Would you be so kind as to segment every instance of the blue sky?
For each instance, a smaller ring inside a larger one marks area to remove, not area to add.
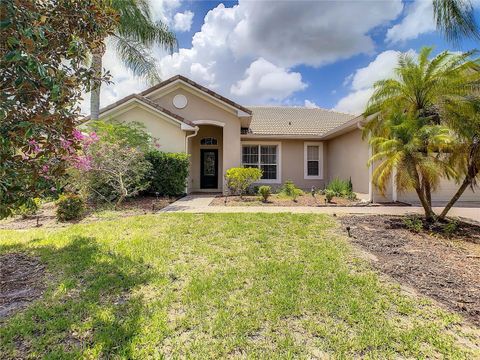
[[[401,0],[377,1],[255,1],[226,2],[210,1],[152,0],[153,13],[156,18],[165,22],[176,32],[179,43],[179,52],[170,56],[160,49],[154,49],[152,53],[164,78],[180,73],[224,95],[245,105],[258,104],[275,104],[297,106],[316,106],[346,112],[359,113],[371,92],[373,81],[391,75],[399,52],[416,52],[423,46],[434,46],[436,53],[444,50],[463,51],[479,47],[473,40],[465,41],[455,48],[449,44],[435,30],[430,0],[418,0],[406,2]],[[149,86],[143,80],[134,78],[123,66],[110,49],[111,54],[107,54],[105,67],[112,72],[114,83],[102,90],[102,107],[131,93],[140,91]],[[480,14],[480,0],[475,0],[477,20]]]

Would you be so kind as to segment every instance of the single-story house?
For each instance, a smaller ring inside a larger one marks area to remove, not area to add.
[[[132,94],[100,110],[100,120],[133,121],[143,123],[152,136],[158,139],[160,150],[167,152],[184,152],[190,155],[191,165],[187,188],[187,192],[222,192],[226,190],[224,175],[227,169],[240,166],[259,167],[264,171],[260,183],[278,186],[290,179],[299,187],[308,190],[314,187],[321,190],[333,178],[351,179],[354,191],[370,201],[385,202],[395,201],[416,202],[416,196],[414,192],[402,193],[398,192],[393,181],[384,194],[374,188],[371,181],[373,166],[366,166],[372,151],[367,141],[362,138],[363,117],[317,108],[274,106],[243,106],[183,76],[177,75],[138,94]],[[454,182],[444,181],[433,197],[433,201],[446,201],[458,187]],[[475,193],[468,189],[462,197],[461,201],[480,201],[480,193]]]

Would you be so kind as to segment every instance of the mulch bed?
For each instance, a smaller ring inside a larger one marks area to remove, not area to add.
[[[16,216],[9,218],[0,221],[0,229],[15,229],[13,230],[28,229],[38,227],[62,227],[77,223],[84,223],[101,220],[96,214],[96,212],[108,209],[108,207],[96,208],[93,206],[89,206],[86,212],[81,220],[62,222],[57,221],[55,213],[56,209],[55,204],[52,202],[43,205],[36,214],[25,218],[21,216]],[[143,196],[139,196],[134,198],[129,198],[121,205],[120,209],[115,211],[121,217],[125,217],[139,215],[156,212],[167,206],[178,199],[177,197],[165,197]],[[109,208],[113,209],[113,204]]]
[[[219,196],[214,199],[210,205],[211,206],[310,206],[314,207],[335,206],[365,206],[368,204],[364,202],[363,203],[359,200],[351,200],[340,197],[334,197],[331,203],[326,203],[324,195],[317,195],[314,197],[309,194],[306,194],[298,197],[296,201],[286,197],[281,197],[274,194],[269,197],[268,202],[262,202],[259,195],[245,195],[242,200],[239,196],[228,196],[226,204],[225,203],[225,196]]]
[[[406,228],[403,221],[404,217],[396,216],[387,216],[369,215],[367,216],[345,216],[340,218],[344,231],[348,225],[351,230],[351,241],[358,245],[369,253],[374,255],[373,265],[380,271],[389,275],[401,283],[413,288],[419,293],[432,298],[449,309],[458,312],[476,325],[480,324],[480,226],[461,222],[456,232],[449,238],[428,230],[418,233],[414,233]]]
[[[44,290],[45,276],[45,268],[39,259],[20,253],[0,254],[0,321],[21,309],[25,308],[28,304],[41,296]]]

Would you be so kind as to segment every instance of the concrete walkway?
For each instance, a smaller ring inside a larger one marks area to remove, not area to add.
[[[291,207],[271,206],[209,206],[215,197],[215,195],[189,195],[173,203],[161,210],[163,212],[211,213],[288,213],[312,213],[335,214],[367,214],[390,215],[423,214],[423,208],[416,206],[380,206],[358,207],[309,207],[295,206]],[[480,207],[463,207],[455,207],[450,210],[449,216],[457,217],[475,221],[480,223]],[[441,207],[434,207],[434,211],[438,214],[444,209]]]

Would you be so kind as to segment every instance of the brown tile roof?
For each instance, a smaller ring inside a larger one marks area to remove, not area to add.
[[[196,126],[192,122],[164,108],[158,104],[141,95],[137,94],[132,94],[126,97],[125,97],[120,100],[105,107],[100,110],[100,114],[104,113],[115,108],[132,99],[136,99],[143,103],[155,108],[156,109],[165,114],[193,127]],[[89,115],[82,120],[82,122],[88,121],[91,117]]]
[[[140,93],[140,95],[145,96],[152,92],[169,84],[177,80],[181,80],[186,83],[220,100],[221,101],[226,103],[248,114],[252,114],[251,110],[225,97],[224,97],[217,93],[181,75],[176,75]]]
[[[319,108],[292,107],[276,106],[249,106],[253,113],[250,125],[249,133],[255,135],[280,135],[285,136],[292,135],[300,136],[305,135],[316,136],[320,136],[356,117],[355,115],[337,112]]]

